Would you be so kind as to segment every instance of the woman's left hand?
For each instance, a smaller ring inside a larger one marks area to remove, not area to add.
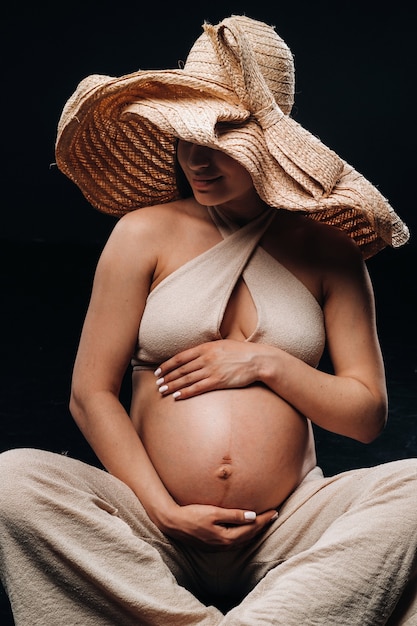
[[[184,399],[214,390],[232,388],[240,388],[248,386],[258,380],[258,370],[257,366],[261,344],[226,339],[205,343],[177,354],[165,362],[156,370],[157,386],[162,395],[173,395],[175,399]]]

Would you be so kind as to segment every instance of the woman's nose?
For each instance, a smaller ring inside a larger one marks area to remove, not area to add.
[[[187,163],[190,169],[198,170],[199,169],[208,167],[210,164],[210,148],[205,147],[194,144],[191,144],[188,154]]]

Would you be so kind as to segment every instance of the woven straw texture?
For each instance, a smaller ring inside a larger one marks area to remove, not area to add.
[[[215,26],[204,23],[203,32],[191,50],[183,69],[142,71],[116,78],[94,74],[83,80],[65,106],[58,127],[56,157],[59,168],[78,185],[90,203],[99,210],[118,216],[141,207],[168,202],[179,197],[175,172],[175,146],[177,138],[224,151],[247,169],[261,198],[272,207],[305,212],[311,217],[342,229],[353,238],[366,259],[387,245],[401,246],[409,239],[408,229],[386,200],[372,184],[290,117],[294,94],[294,68],[292,54],[285,43],[270,26],[243,16],[231,16]]]

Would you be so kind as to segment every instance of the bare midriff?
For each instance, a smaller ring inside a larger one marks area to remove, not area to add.
[[[260,512],[277,507],[285,500],[316,462],[313,437],[309,422],[282,399],[263,385],[258,384],[242,389],[215,390],[186,400],[174,400],[171,395],[162,398],[156,387],[154,373],[145,369],[133,372],[133,393],[131,417],[152,462],[166,488],[178,504],[210,504],[227,508],[236,508]]]

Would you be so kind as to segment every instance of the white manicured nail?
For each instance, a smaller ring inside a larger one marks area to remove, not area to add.
[[[156,385],[159,387],[160,386],[164,383],[164,378],[162,378],[164,377],[160,378],[156,381]]]
[[[162,393],[163,393],[168,390],[168,386],[166,385],[161,385],[163,386],[159,387],[159,392]]]
[[[157,378],[161,373],[161,368],[158,368],[154,371],[154,374]]]
[[[256,519],[256,512],[252,511],[246,511],[244,514],[244,516],[245,520],[252,521]]]
[[[172,395],[174,399],[176,399],[181,396],[181,392],[179,391],[177,391],[172,394]]]

